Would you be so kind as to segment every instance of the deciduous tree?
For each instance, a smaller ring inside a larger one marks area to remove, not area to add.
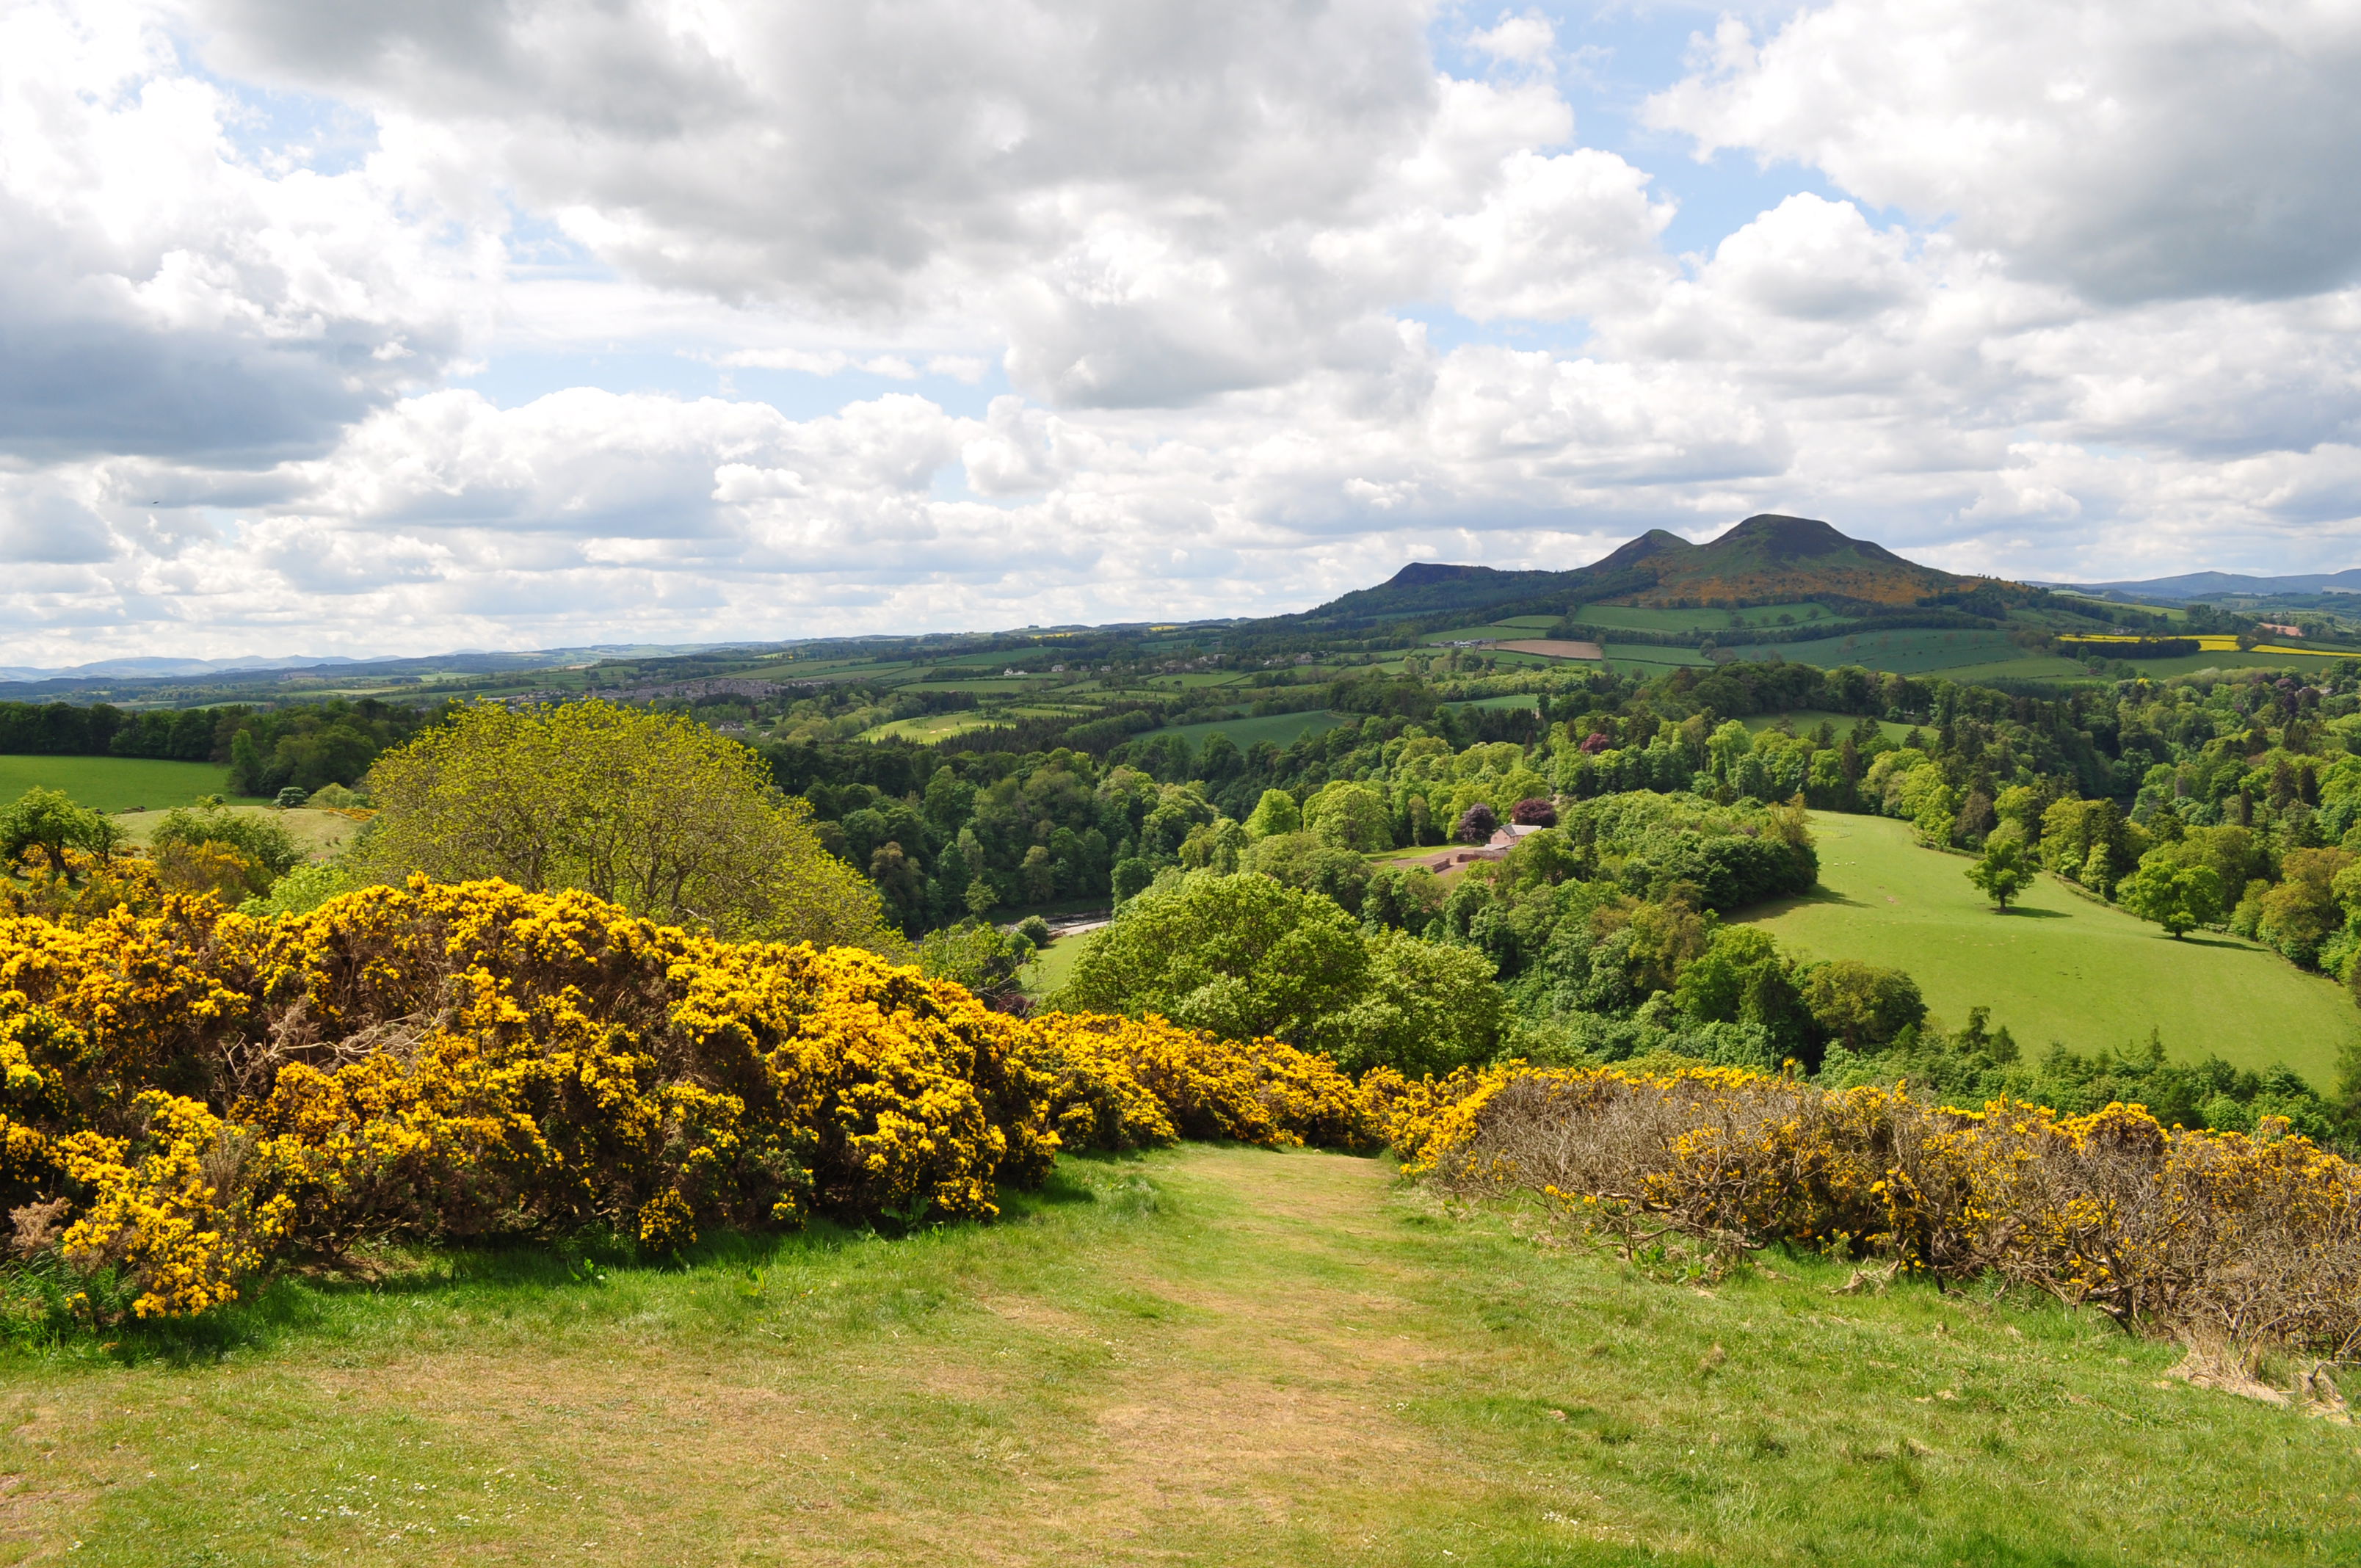
[[[374,880],[399,883],[415,871],[443,882],[500,877],[533,891],[580,888],[658,921],[703,927],[721,935],[903,951],[875,888],[856,871],[827,853],[808,825],[808,806],[779,792],[752,751],[678,715],[651,713],[595,700],[516,712],[489,702],[468,707],[375,764],[368,780],[381,814],[357,856]]]

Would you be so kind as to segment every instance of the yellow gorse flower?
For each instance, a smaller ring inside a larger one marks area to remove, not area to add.
[[[581,893],[529,894],[503,883],[413,882],[349,894],[309,916],[258,923],[203,900],[149,894],[71,924],[34,915],[0,916],[0,1176],[16,1205],[55,1195],[73,1200],[61,1252],[78,1268],[127,1270],[141,1314],[193,1313],[234,1298],[243,1278],[289,1251],[336,1257],[370,1240],[550,1234],[601,1226],[660,1252],[689,1245],[708,1225],[773,1228],[820,1212],[855,1223],[991,1218],[1003,1187],[1038,1184],[1061,1146],[1121,1150],[1191,1136],[1371,1146],[1379,1136],[1356,1089],[1331,1062],[1273,1041],[1229,1042],[1153,1020],[1053,1015],[1027,1020],[990,1010],[964,990],[856,949],[727,941],[651,923]]]

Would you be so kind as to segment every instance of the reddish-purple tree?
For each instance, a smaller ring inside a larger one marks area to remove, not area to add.
[[[1542,797],[1527,797],[1515,803],[1511,811],[1511,821],[1516,824],[1544,828],[1554,828],[1557,824],[1557,813],[1554,801]]]
[[[1479,844],[1488,841],[1499,826],[1497,813],[1487,804],[1480,802],[1468,807],[1460,815],[1456,824],[1456,836],[1462,842]]]

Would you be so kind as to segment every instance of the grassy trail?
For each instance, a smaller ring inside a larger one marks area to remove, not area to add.
[[[1905,1286],[1886,1297],[1830,1295],[1845,1270],[1806,1260],[1706,1291],[1637,1278],[1585,1253],[1539,1247],[1492,1219],[1449,1216],[1371,1159],[1195,1146],[1136,1161],[1077,1161],[1000,1223],[891,1241],[824,1234],[683,1269],[610,1268],[600,1285],[530,1258],[453,1257],[371,1290],[282,1285],[200,1343],[129,1336],[114,1354],[0,1364],[0,1560],[123,1564],[483,1563],[2209,1563],[2350,1560],[2361,1444],[2353,1431],[2160,1380],[2174,1354],[2057,1310],[2008,1311]]]

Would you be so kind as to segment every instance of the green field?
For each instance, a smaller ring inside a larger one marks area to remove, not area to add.
[[[528,1248],[399,1255],[368,1278],[291,1277],[194,1327],[147,1326],[0,1360],[7,1560],[129,1568],[304,1564],[1038,1564],[1706,1568],[1706,1564],[2064,1568],[2352,1563],[2357,1552],[2353,1429],[2165,1379],[2179,1346],[2131,1338],[2052,1304],[1903,1282],[1845,1295],[1846,1265],[1776,1255],[1708,1288],[1653,1280],[1585,1246],[1547,1245],[1501,1214],[1453,1212],[1376,1159],[1194,1145],[1136,1158],[1063,1160],[1040,1194],[1006,1194],[999,1224],[933,1226],[896,1241],[826,1227],[760,1242],[710,1241],[685,1260],[579,1268]]]
[[[2011,660],[1932,671],[1947,679],[1964,684],[1973,684],[2013,680],[2055,682],[2088,681],[2092,678],[2085,668],[2075,661],[2048,656],[2021,656]]]
[[[2200,932],[2179,941],[2113,907],[2098,905],[2045,877],[2007,916],[1995,915],[1965,878],[1968,859],[1915,846],[1907,823],[1887,818],[1815,812],[1821,887],[1811,896],[1768,906],[1743,918],[1772,932],[1784,947],[1813,959],[1848,958],[1903,969],[1915,977],[1935,1014],[1954,1027],[1981,1003],[2029,1050],[2059,1042],[2081,1052],[2145,1040],[2154,1028],[2176,1060],[2217,1055],[2244,1069],[2288,1063],[2323,1091],[2332,1086],[2336,1050],[2361,1029],[2361,1014],[2334,981],[2300,971],[2270,951],[2225,935]]]
[[[328,860],[360,830],[361,821],[333,811],[302,808],[283,811],[266,805],[244,804],[234,807],[241,815],[265,817],[285,828],[310,858],[319,861]],[[169,813],[152,809],[121,815],[118,820],[132,844],[145,846]]]
[[[1761,660],[1775,652],[1784,660],[1828,667],[1852,665],[1903,674],[1928,674],[1964,666],[1994,664],[2024,658],[2024,652],[2001,631],[1913,629],[1794,642],[1751,645],[1734,650],[1742,659]]]
[[[1609,605],[1583,605],[1572,612],[1572,619],[1584,625],[1601,628],[1658,631],[1698,631],[1733,629],[1732,616],[1746,627],[1776,626],[1779,616],[1787,615],[1797,624],[1837,619],[1826,608],[1807,601],[1740,609],[1674,609]]]
[[[1443,707],[1455,709],[1482,709],[1487,710],[1535,709],[1540,699],[1530,693],[1443,703]]]
[[[1458,641],[1531,640],[1542,634],[1533,626],[1507,622],[1492,622],[1481,625],[1459,628],[1427,634],[1420,641],[1428,645]]]
[[[1046,996],[1066,983],[1082,954],[1098,934],[1094,932],[1058,938],[1038,953],[1035,959],[1019,977],[1023,989],[1036,996]]]
[[[2320,653],[2244,652],[2226,650],[2175,658],[2135,661],[2135,667],[2144,675],[2157,679],[2191,674],[2208,669],[2224,672],[2251,669],[2284,670],[2318,674],[2326,672],[2337,659],[2361,659],[2361,653],[2343,650]]]
[[[1215,732],[1225,734],[1242,751],[1259,741],[1268,740],[1284,749],[1301,735],[1323,732],[1346,721],[1345,716],[1324,710],[1217,720],[1166,728],[1146,732],[1145,739],[1176,735],[1186,739],[1192,747],[1199,747]]]
[[[1657,676],[1682,666],[1703,666],[1713,663],[1702,653],[1692,649],[1610,643],[1603,643],[1600,650],[1608,663],[1620,673]]]
[[[888,722],[862,732],[858,739],[866,742],[895,738],[931,743],[1002,721],[977,709],[938,714],[927,715]]]
[[[135,807],[170,807],[192,804],[203,795],[228,792],[228,768],[209,763],[93,756],[0,755],[0,801],[13,801],[29,788],[45,787],[63,790],[83,806],[116,813]]]
[[[1783,716],[1797,735],[1809,735],[1824,721],[1832,726],[1840,740],[1860,723],[1860,717],[1809,709],[1793,710],[1784,714],[1763,714],[1741,720],[1747,729],[1757,731],[1773,728]],[[1898,743],[1904,740],[1913,727],[1904,722],[1880,719],[1876,721],[1880,730],[1886,738]]]
[[[1172,674],[1161,674],[1149,677],[1143,684],[1152,687],[1194,689],[1238,684],[1250,679],[1250,671],[1209,671]]]

